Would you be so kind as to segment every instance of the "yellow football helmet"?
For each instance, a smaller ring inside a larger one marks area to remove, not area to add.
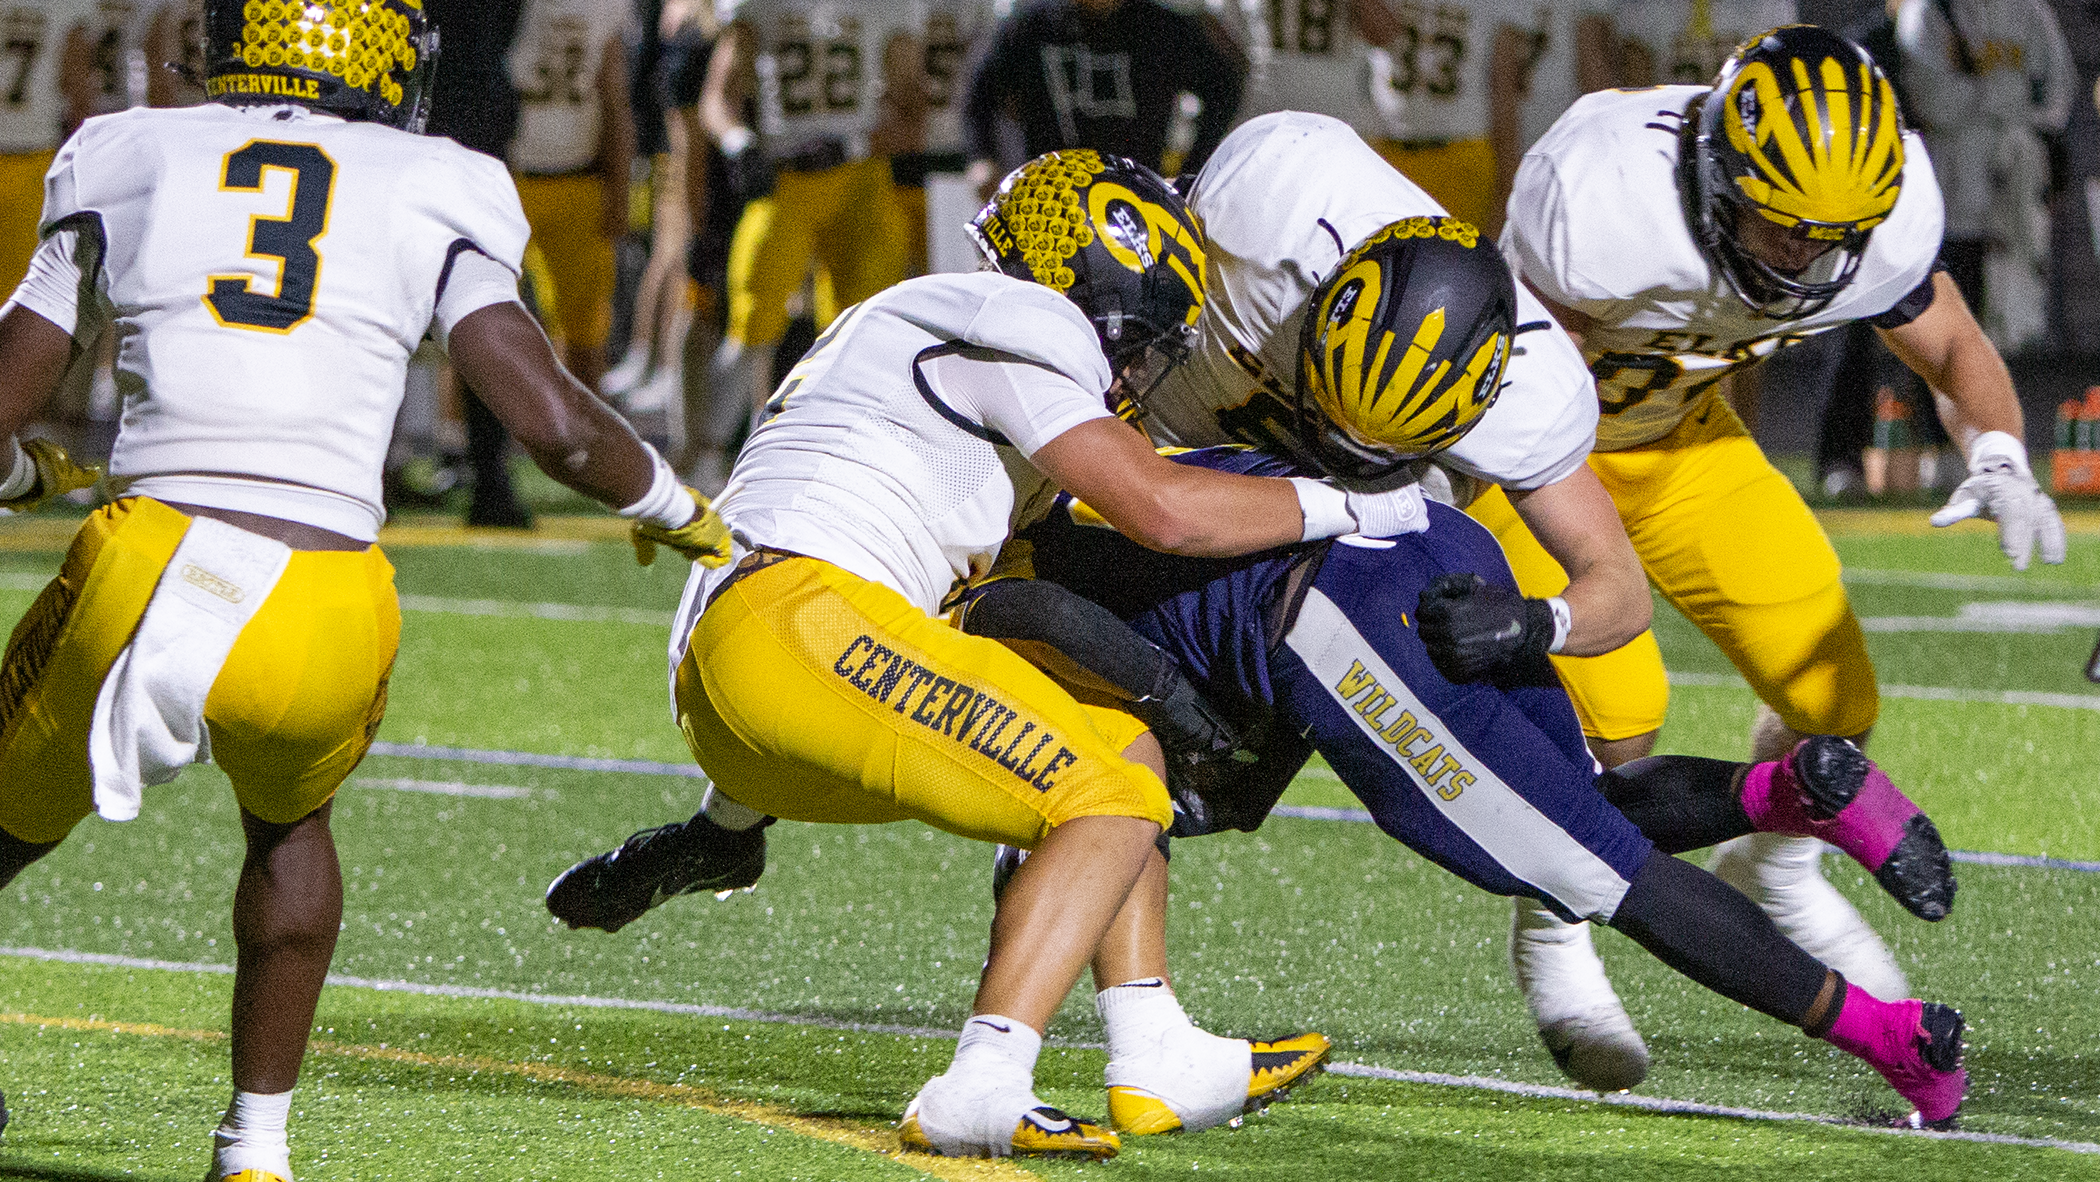
[[[1271,420],[1242,441],[1267,446],[1281,445],[1298,459],[1346,482],[1371,483],[1395,476],[1411,461],[1449,447],[1469,431],[1496,400],[1515,331],[1516,301],[1513,277],[1497,250],[1473,225],[1448,217],[1415,217],[1392,224],[1349,251],[1313,291],[1301,324],[1294,425]]]
[[[1009,174],[968,228],[979,249],[993,267],[1013,277],[1044,284],[1071,298],[1094,324],[1105,354],[1119,379],[1120,412],[1141,416],[1143,399],[1193,348],[1204,300],[1205,240],[1200,226],[1184,200],[1166,180],[1136,162],[1083,149],[1046,153]]]
[[[1819,311],[1852,281],[1873,229],[1890,215],[1900,194],[1904,164],[1903,125],[1893,88],[1863,48],[1818,26],[1792,25],[1771,30],[1741,45],[1723,66],[1712,89],[1687,114],[1680,163],[1688,221],[1707,258],[1747,305],[1777,319],[1797,318]],[[1737,223],[1746,210],[1810,244],[1828,244],[1818,259],[1800,272],[1785,270],[1744,246]]]
[[[427,118],[430,82],[437,52],[438,33],[427,24],[422,0],[208,0],[205,17],[205,90],[213,101],[238,105],[293,103],[420,133]]]

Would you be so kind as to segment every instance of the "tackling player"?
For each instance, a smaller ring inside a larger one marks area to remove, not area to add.
[[[1932,520],[1937,526],[1978,515],[1998,520],[2001,549],[2022,570],[2038,542],[2045,562],[2064,560],[2064,525],[2029,471],[2018,404],[2008,372],[1948,276],[1934,268],[1942,226],[1940,194],[1924,149],[1903,129],[1892,89],[1862,49],[1819,28],[1789,25],[1744,44],[1712,84],[1593,94],[1578,102],[1524,159],[1502,245],[1513,267],[1579,341],[1597,379],[1602,416],[1591,467],[1604,483],[1655,587],[1725,653],[1764,702],[1752,736],[1752,758],[1775,759],[1808,734],[1837,734],[1864,743],[1879,711],[1874,672],[1829,542],[1789,481],[1769,465],[1722,395],[1729,376],[1806,337],[1861,319],[1874,324],[1889,347],[1934,389],[1951,434],[1967,451],[1970,475]],[[1716,872],[1765,905],[1795,942],[1886,997],[1906,993],[1901,972],[1863,920],[1821,876],[1815,842],[1762,836],[1724,850]],[[1645,1069],[1645,1055],[1583,934],[1546,913],[1519,911],[1515,963],[1545,1037],[1577,1043],[1576,1062],[1619,1063],[1592,1077],[1616,1087]],[[1648,753],[1666,713],[1669,683],[1652,635],[1607,656],[1556,662],[1599,758],[1611,766]],[[1563,575],[1493,493],[1471,511],[1499,537],[1527,596],[1552,595]]]
[[[1140,165],[1082,150],[1044,155],[1011,175],[976,223],[994,272],[915,278],[849,310],[786,378],[733,470],[720,504],[737,540],[734,568],[691,581],[673,633],[674,693],[680,729],[714,783],[702,816],[575,865],[549,887],[548,908],[574,926],[620,927],[656,900],[666,864],[733,856],[761,863],[765,817],[865,824],[914,818],[958,834],[1035,850],[999,903],[986,970],[951,1070],[927,1084],[904,1114],[904,1145],[951,1154],[1114,1153],[1116,1135],[1046,1108],[1031,1089],[1041,1032],[1088,962],[1102,991],[1136,985],[1109,1024],[1117,1087],[1197,1101],[1190,1127],[1222,1122],[1290,1085],[1325,1057],[1324,1037],[1251,1044],[1198,1031],[1164,985],[1165,966],[1134,934],[1166,888],[1166,860],[1153,846],[1172,816],[1155,741],[1129,712],[1079,701],[1000,643],[959,633],[937,617],[959,587],[989,569],[1015,515],[1067,488],[1148,548],[1225,556],[1360,530],[1401,533],[1427,522],[1418,488],[1351,494],[1317,482],[1247,477],[1169,464],[1111,408],[1142,397],[1185,354],[1204,300],[1202,233],[1173,189]]]
[[[440,138],[418,136],[434,37],[416,0],[208,0],[205,49],[210,103],[180,110],[141,109],[89,120],[59,154],[46,182],[43,243],[0,317],[0,431],[12,435],[49,398],[71,357],[112,333],[127,401],[109,476],[120,497],[82,525],[60,571],[16,627],[0,666],[0,885],[49,852],[91,811],[119,821],[138,814],[143,789],[207,758],[230,777],[248,846],[233,904],[237,957],[231,1024],[233,1098],[214,1140],[211,1181],[290,1182],[286,1116],[341,921],[342,885],[329,825],[332,794],[364,756],[382,716],[401,623],[389,563],[373,543],[382,520],[381,469],[410,354],[431,329],[456,365],[552,477],[634,518],[638,551],[663,543],[707,563],[727,560],[724,526],[619,419],[563,370],[517,296],[517,270],[529,230],[502,165]],[[0,504],[19,511],[95,480],[52,445],[10,440],[0,447]]]
[[[635,148],[635,131],[628,94],[625,36],[632,12],[628,0],[540,0],[528,6],[509,60],[520,103],[519,123],[509,154],[523,207],[553,284],[553,334],[563,342],[567,368],[595,391],[605,371],[605,345],[610,332],[616,267],[613,243],[627,230],[628,185]]]

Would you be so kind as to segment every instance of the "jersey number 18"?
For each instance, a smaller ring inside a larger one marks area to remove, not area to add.
[[[293,175],[289,214],[284,218],[252,217],[247,258],[276,260],[282,265],[275,293],[254,291],[251,274],[213,275],[204,301],[220,324],[229,327],[288,334],[312,316],[321,259],[313,243],[326,232],[335,170],[334,162],[316,145],[256,140],[226,156],[221,192],[261,193],[267,169],[282,169]]]

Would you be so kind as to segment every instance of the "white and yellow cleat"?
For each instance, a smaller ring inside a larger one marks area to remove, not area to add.
[[[221,1176],[215,1173],[207,1182],[290,1182],[289,1179],[268,1170],[260,1169],[248,1169]]]
[[[1320,1071],[1332,1047],[1329,1038],[1314,1032],[1271,1041],[1228,1040],[1190,1028],[1203,1042],[1185,1052],[1174,1068],[1162,1062],[1110,1065],[1109,1109],[1111,1125],[1126,1135],[1149,1135],[1204,1129],[1236,1120],[1284,1098],[1292,1088]],[[1237,1079],[1195,1069],[1198,1047],[1228,1062]]]
[[[922,1120],[920,1100],[914,1099],[899,1124],[899,1139],[903,1150],[955,1157],[1033,1156],[1104,1160],[1116,1156],[1120,1149],[1120,1140],[1115,1132],[1067,1114],[1049,1105],[1038,1105],[1023,1114],[1002,1144],[992,1139],[942,1138],[939,1142],[929,1135]]]

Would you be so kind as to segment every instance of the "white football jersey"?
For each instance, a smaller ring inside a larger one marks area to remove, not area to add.
[[[1371,48],[1352,20],[1350,0],[1216,0],[1214,12],[1245,52],[1250,62],[1240,113],[1242,119],[1285,110],[1312,111],[1340,119],[1366,139],[1393,135],[1371,94]]]
[[[1583,336],[1601,404],[1598,450],[1622,449],[1658,440],[1705,403],[1703,398],[1728,373],[1809,336],[1887,311],[1928,278],[1939,251],[1943,218],[1939,189],[1924,145],[1908,133],[1902,192],[1889,218],[1874,230],[1854,280],[1825,309],[1798,320],[1771,320],[1748,307],[1710,267],[1686,224],[1677,181],[1679,131],[1685,109],[1706,87],[1675,86],[1591,94],[1580,100],[1524,158],[1517,175],[1501,245],[1514,270],[1545,299],[1588,315],[1596,322]]]
[[[150,12],[146,0],[96,0],[89,29],[92,51],[89,68],[92,91],[90,114],[113,113],[145,102],[145,69],[143,39]]]
[[[0,153],[15,154],[54,150],[62,140],[66,104],[61,90],[60,67],[70,33],[77,28],[91,37],[101,30],[102,19],[96,0],[7,0],[0,4]]]
[[[1536,21],[1536,6],[1527,0],[1388,0],[1388,6],[1404,30],[1394,42],[1371,55],[1373,100],[1383,109],[1388,137],[1400,140],[1483,140],[1489,135],[1491,74],[1495,39],[1503,24],[1529,29]]]
[[[1586,17],[1611,15],[1612,0],[1541,0],[1531,6],[1532,18],[1523,28],[1528,40],[1528,89],[1520,110],[1519,142],[1526,147],[1536,142],[1581,94],[1578,77],[1578,27]]]
[[[1772,28],[1798,22],[1798,5],[1791,0],[1618,0],[1614,16],[1618,34],[1636,45],[1652,62],[1654,85],[1685,84],[1711,86],[1722,64],[1742,42]]]
[[[1095,331],[1075,304],[1050,288],[990,272],[925,276],[890,288],[844,313],[778,387],[763,422],[740,453],[723,494],[713,502],[742,546],[773,546],[821,559],[896,591],[932,615],[958,580],[986,571],[1009,535],[1015,512],[1045,486],[1025,458],[1055,437],[1091,419],[1110,417],[1103,398],[1111,377]],[[932,372],[941,357],[985,351],[1009,359],[1016,395],[999,406],[960,402]]]
[[[1304,308],[1322,277],[1347,251],[1384,227],[1410,217],[1444,215],[1443,209],[1337,120],[1305,113],[1277,113],[1250,121],[1226,137],[1198,178],[1190,204],[1207,229],[1206,298],[1196,353],[1148,398],[1146,426],[1160,443],[1203,447],[1232,441],[1230,416],[1249,407],[1259,386],[1291,401]],[[1519,332],[1499,398],[1472,430],[1437,461],[1506,488],[1529,489],[1552,483],[1573,471],[1590,451],[1596,423],[1596,399],[1588,372],[1572,341],[1520,284],[1518,291]]]
[[[577,172],[591,167],[600,155],[603,109],[598,91],[599,78],[608,46],[625,42],[632,21],[629,0],[530,0],[523,14],[517,38],[510,51],[510,72],[520,98],[520,119],[510,153],[512,166],[526,174],[549,175]]]
[[[743,23],[753,34],[758,88],[759,132],[777,154],[801,152],[827,140],[843,145],[849,158],[862,158],[868,153],[868,137],[879,116],[884,46],[895,31],[910,28],[911,14],[889,0],[720,0],[723,20]]]
[[[529,233],[513,186],[501,163],[443,140],[289,108],[205,106],[135,110],[89,120],[61,150],[48,176],[43,215],[47,232],[68,228],[101,245],[91,301],[80,309],[79,340],[106,323],[117,335],[116,377],[124,408],[110,474],[125,484],[176,474],[219,474],[283,483],[285,507],[259,510],[369,539],[384,519],[380,476],[410,357],[431,327],[440,293],[461,251],[479,251],[516,273]]]
[[[921,38],[928,95],[925,132],[925,151],[940,154],[964,152],[966,143],[962,110],[968,81],[967,69],[977,45],[994,24],[990,6],[982,0],[912,0],[913,24]]]

